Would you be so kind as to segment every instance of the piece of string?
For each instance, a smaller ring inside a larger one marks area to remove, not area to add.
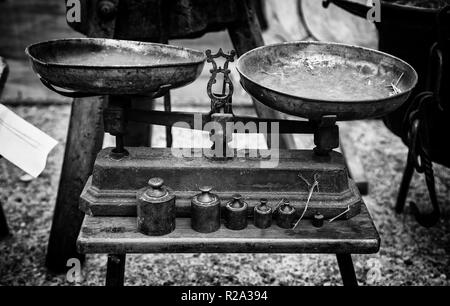
[[[348,208],[346,210],[335,217],[329,220],[329,223],[332,223],[333,222],[342,216],[349,212],[350,212],[350,206],[348,206]]]
[[[285,199],[281,199],[278,203],[273,209],[272,207],[272,213],[275,213],[281,205],[281,204],[285,202]]]
[[[314,191],[316,188],[318,193],[319,191],[319,187],[318,176],[316,173],[314,176],[314,182],[312,185],[307,182],[300,174],[299,177],[303,179],[308,186],[310,186],[310,189],[307,201],[305,207],[305,208],[301,216],[294,226],[293,229],[296,229],[301,221],[305,215],[308,209],[310,201],[312,197]]]
[[[301,174],[300,172],[298,175],[299,178],[303,180],[303,181],[308,187],[309,189],[311,186],[311,185],[308,181],[307,179],[306,181],[306,177],[305,179]]]

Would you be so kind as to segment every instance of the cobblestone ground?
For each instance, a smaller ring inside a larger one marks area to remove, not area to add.
[[[405,161],[406,149],[379,121],[364,121],[342,125],[343,137],[350,137],[354,143],[370,180],[370,195],[365,200],[374,218],[382,238],[381,251],[375,255],[354,256],[357,276],[362,285],[449,285],[449,225],[450,171],[436,165],[437,186],[443,213],[442,221],[433,229],[424,229],[417,225],[407,209],[405,215],[395,215],[393,208]],[[4,160],[0,161],[0,196],[13,236],[0,243],[0,285],[68,285],[65,276],[48,274],[43,266],[62,159],[70,109],[67,105],[45,107],[15,107],[13,110],[57,139],[60,143],[50,156],[46,170],[37,180],[27,183],[19,181],[22,172]],[[126,285],[132,285],[341,285],[335,256],[299,255],[198,255],[149,255],[129,256],[126,269]],[[106,256],[88,256],[81,285],[102,285],[104,281]],[[423,179],[417,175],[414,179],[409,199],[423,206],[428,205],[428,197]]]

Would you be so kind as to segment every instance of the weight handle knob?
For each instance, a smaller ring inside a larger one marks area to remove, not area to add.
[[[202,203],[211,203],[215,201],[216,199],[216,197],[211,194],[211,192],[213,189],[213,187],[211,186],[203,186],[198,189],[202,192],[201,193],[196,199]]]
[[[233,200],[236,201],[241,202],[242,200],[242,195],[236,194],[232,196]]]
[[[154,189],[161,189],[164,184],[164,180],[160,178],[153,178],[149,180],[148,185]]]
[[[259,208],[257,209],[263,212],[267,212],[271,210],[270,206],[269,208],[268,205],[268,200],[266,199],[261,199],[260,201],[260,205],[256,208]]]
[[[233,195],[232,198],[233,200],[230,206],[235,209],[239,209],[244,207],[244,204],[242,202],[243,197],[241,195],[237,194]]]
[[[322,214],[318,213],[316,213],[313,218],[312,223],[314,227],[319,228],[323,226],[324,224],[324,216]]]
[[[203,193],[210,193],[213,189],[213,187],[209,186],[203,186],[199,188],[199,192],[200,191]]]
[[[163,188],[164,184],[164,180],[161,178],[153,178],[148,181],[148,185],[150,186],[146,192],[147,196],[151,197],[152,198],[161,198],[167,195],[169,193]]]

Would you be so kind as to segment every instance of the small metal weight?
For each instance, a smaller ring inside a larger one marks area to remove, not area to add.
[[[137,223],[138,231],[146,235],[153,236],[160,236],[168,234],[175,230],[176,218],[175,196],[172,190],[164,185],[163,179],[159,178],[151,178],[148,183],[149,187],[146,188],[139,191],[137,195]]]
[[[314,215],[312,222],[312,223],[314,227],[319,228],[323,226],[324,224],[324,216],[318,212]]]
[[[247,210],[249,205],[243,200],[241,195],[235,194],[232,200],[227,203],[225,207],[225,224],[228,229],[235,230],[242,230],[246,228],[248,224],[248,215]]]
[[[261,199],[260,204],[254,207],[254,225],[258,228],[264,229],[269,228],[272,224],[272,208],[267,205],[268,202],[267,199]]]
[[[291,205],[289,201],[285,200],[282,205],[278,208],[277,215],[277,223],[279,227],[286,229],[292,229],[295,223],[296,212],[294,207]]]
[[[216,231],[220,229],[221,209],[219,196],[211,193],[213,187],[206,186],[200,188],[201,193],[193,197],[191,201],[191,225],[194,230],[201,233],[211,233]]]

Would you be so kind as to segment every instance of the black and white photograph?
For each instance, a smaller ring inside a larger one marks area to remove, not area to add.
[[[282,286],[294,298],[299,287],[447,287],[450,279],[450,0],[0,0],[0,287],[151,287],[175,304],[278,303]]]

